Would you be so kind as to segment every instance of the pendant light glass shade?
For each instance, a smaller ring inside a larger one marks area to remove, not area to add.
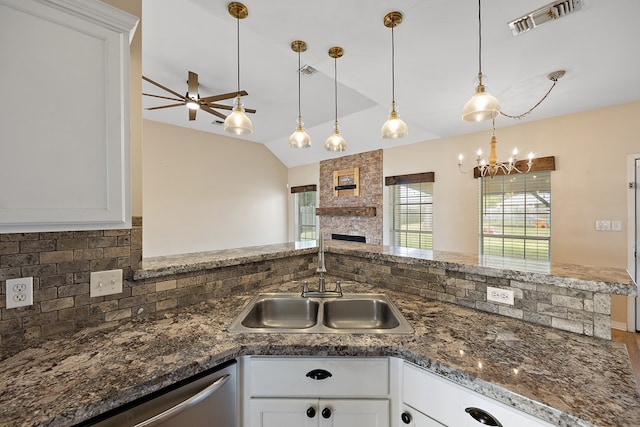
[[[305,131],[301,117],[298,117],[298,124],[297,128],[289,138],[289,146],[293,148],[307,148],[311,146],[311,138],[309,134]]]
[[[383,125],[381,129],[381,137],[387,139],[396,139],[401,138],[408,135],[408,128],[405,122],[401,119],[399,117],[395,108],[395,101],[392,104],[392,110],[388,118]]]
[[[292,50],[298,53],[298,112],[297,127],[289,139],[289,146],[293,148],[309,148],[311,145],[311,136],[304,130],[301,114],[301,80],[300,76],[301,72],[300,57],[300,53],[306,51],[307,47],[306,42],[299,40],[295,40],[291,45]]]
[[[329,48],[329,56],[334,59],[334,88],[335,110],[335,117],[333,129],[333,133],[329,136],[325,142],[325,149],[334,152],[346,151],[346,142],[340,133],[338,123],[338,113],[337,90],[337,58],[342,57],[344,52],[342,48],[337,46]]]
[[[233,2],[228,4],[228,11],[237,21],[237,96],[235,99],[233,112],[224,120],[224,130],[237,135],[242,135],[251,134],[253,130],[253,126],[251,121],[246,114],[244,108],[240,95],[240,50],[239,27],[239,20],[248,17],[248,9],[241,3],[237,2]]]
[[[478,83],[475,89],[475,92],[471,99],[464,105],[462,112],[462,120],[469,122],[478,122],[493,119],[500,114],[500,105],[497,99],[487,91],[482,81],[483,77],[481,63],[482,65],[482,32],[481,9],[481,0],[478,0],[478,73]]]
[[[248,116],[245,113],[244,107],[240,96],[237,96],[234,102],[235,106],[232,113],[224,120],[224,130],[237,135],[251,134],[253,129],[252,123]]]
[[[385,139],[397,139],[408,135],[408,128],[406,124],[397,114],[395,98],[395,53],[394,28],[402,22],[402,13],[395,11],[386,14],[383,20],[385,27],[391,28],[392,48],[392,108],[389,116],[381,128],[381,137]]]
[[[333,132],[325,142],[325,149],[332,152],[341,152],[346,150],[346,142],[344,138],[340,135],[338,123],[336,120],[334,123],[334,128]]]

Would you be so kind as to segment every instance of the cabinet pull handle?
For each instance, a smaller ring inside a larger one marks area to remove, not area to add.
[[[408,424],[410,423],[412,419],[411,415],[407,412],[403,412],[401,415],[401,419],[404,424]]]
[[[332,376],[333,375],[329,372],[323,369],[314,369],[306,374],[306,376],[312,379],[317,380],[323,380]]]
[[[322,417],[326,419],[330,418],[331,416],[331,410],[328,408],[324,408],[322,411]]]
[[[310,418],[314,418],[316,413],[315,408],[313,407],[309,407],[306,412],[307,417]]]
[[[503,427],[501,423],[493,416],[489,413],[481,409],[473,407],[469,407],[464,410],[470,415],[470,416],[480,423],[485,425],[497,427]]]

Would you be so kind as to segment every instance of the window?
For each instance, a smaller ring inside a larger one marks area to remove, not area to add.
[[[295,197],[295,241],[316,240],[316,185],[309,185],[300,187],[292,187],[291,190]]]
[[[392,214],[390,236],[391,245],[411,248],[428,249],[433,249],[433,173],[418,174],[387,178],[386,182],[389,187],[390,210]]]
[[[550,260],[551,198],[550,171],[542,171],[511,175],[503,175],[480,179],[480,250],[483,255],[492,255],[546,261]]]

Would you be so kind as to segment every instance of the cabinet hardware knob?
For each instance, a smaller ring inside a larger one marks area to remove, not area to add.
[[[501,423],[493,416],[489,413],[481,409],[473,407],[469,407],[465,409],[465,410],[470,416],[480,423],[485,425],[497,427],[503,427]]]
[[[313,418],[315,417],[316,411],[314,407],[309,407],[306,412],[307,417],[309,418]]]
[[[332,376],[330,372],[323,369],[314,369],[306,374],[306,376],[312,379],[317,380],[323,380]]]
[[[401,419],[404,424],[408,424],[410,423],[412,419],[411,415],[407,412],[403,412],[401,415]]]
[[[324,408],[322,411],[322,417],[326,419],[330,418],[331,416],[331,410],[328,408]]]

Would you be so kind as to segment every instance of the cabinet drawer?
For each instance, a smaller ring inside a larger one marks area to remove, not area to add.
[[[471,427],[480,426],[482,422],[477,421],[465,409],[476,408],[470,412],[484,411],[494,417],[504,426],[533,427],[551,427],[551,424],[490,398],[408,364],[405,364],[403,370],[402,398],[403,402],[443,424],[450,426]]]
[[[385,396],[389,395],[389,363],[387,358],[285,358],[251,357],[247,364],[246,383],[248,387],[248,392],[251,397],[285,397],[289,396],[304,397],[308,396],[317,397],[354,397]],[[328,375],[323,379],[313,379],[312,376],[321,377]],[[310,373],[320,370],[317,376]]]

